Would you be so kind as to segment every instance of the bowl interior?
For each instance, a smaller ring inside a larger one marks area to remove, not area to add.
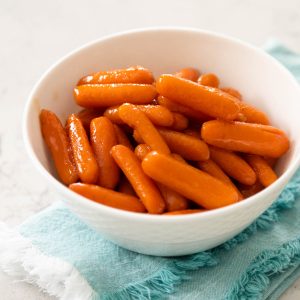
[[[63,59],[50,70],[37,85],[32,94],[27,112],[27,119],[26,129],[30,144],[39,162],[55,177],[55,172],[41,136],[38,117],[41,108],[53,110],[64,122],[69,113],[80,110],[73,101],[73,89],[79,78],[94,71],[126,67],[136,65],[141,65],[150,69],[157,75],[164,73],[172,73],[184,67],[190,66],[199,68],[201,72],[213,72],[219,76],[222,86],[233,87],[241,92],[245,100],[266,112],[269,116],[273,124],[286,131],[291,141],[291,149],[278,164],[277,171],[281,174],[286,170],[299,153],[300,143],[299,135],[300,129],[299,115],[300,89],[289,73],[272,59],[260,51],[243,43],[207,32],[189,30],[164,29],[160,30],[147,30],[118,35],[91,44],[80,49]]]

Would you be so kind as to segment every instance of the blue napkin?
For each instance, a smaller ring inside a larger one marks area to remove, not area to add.
[[[296,201],[300,196],[300,169],[274,204],[243,232],[215,249],[179,258],[165,258],[142,255],[121,248],[104,239],[75,216],[61,203],[56,204],[29,219],[16,230],[10,229],[4,224],[0,224],[0,268],[15,278],[34,284],[46,292],[63,300],[130,299],[165,299],[179,300],[204,299],[208,300],[235,299],[276,299],[300,274],[300,201]],[[279,44],[273,42],[268,48],[268,52],[282,62],[300,79],[300,57]]]

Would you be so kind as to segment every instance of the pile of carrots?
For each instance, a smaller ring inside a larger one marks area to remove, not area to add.
[[[74,90],[75,102],[84,109],[77,113],[69,115],[65,127],[53,112],[42,109],[40,116],[42,134],[54,161],[59,178],[73,191],[96,202],[116,208],[135,212],[155,214],[174,215],[200,212],[225,206],[238,202],[260,191],[274,182],[278,178],[273,169],[276,160],[289,150],[289,140],[283,131],[271,126],[265,113],[243,101],[241,94],[233,88],[219,88],[219,78],[213,74],[199,74],[198,69],[186,68],[175,74],[163,74],[156,81],[150,71],[141,67],[99,72],[81,78]]]

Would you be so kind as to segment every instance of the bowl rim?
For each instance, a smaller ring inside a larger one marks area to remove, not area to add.
[[[68,53],[49,67],[35,84],[28,97],[24,108],[22,124],[22,135],[26,150],[33,164],[36,168],[50,184],[58,190],[60,194],[77,202],[81,205],[97,210],[102,213],[116,217],[133,221],[150,222],[160,222],[172,224],[174,223],[192,221],[202,219],[202,220],[209,219],[221,216],[226,213],[229,214],[240,208],[245,208],[249,205],[254,205],[256,201],[267,196],[277,190],[278,186],[283,186],[292,176],[300,165],[300,153],[297,153],[296,158],[291,162],[289,167],[284,172],[274,183],[260,192],[250,197],[245,201],[241,201],[227,206],[199,213],[182,215],[175,215],[171,216],[165,215],[157,215],[137,213],[114,208],[90,200],[70,190],[57,179],[49,173],[39,160],[35,154],[32,146],[30,142],[29,125],[29,117],[32,105],[35,98],[35,94],[38,90],[41,83],[48,78],[55,69],[63,62],[70,59],[78,53],[105,41],[116,39],[120,37],[151,32],[181,32],[199,34],[214,37],[229,42],[233,43],[256,52],[274,64],[281,72],[285,74],[299,91],[300,97],[300,87],[298,83],[291,73],[281,64],[274,58],[261,49],[238,39],[222,34],[205,30],[188,27],[161,26],[159,27],[149,27],[123,31],[117,33],[106,35],[98,39],[93,40],[83,45]]]

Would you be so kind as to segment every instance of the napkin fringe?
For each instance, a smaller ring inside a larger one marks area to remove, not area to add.
[[[24,281],[38,286],[41,290],[59,298],[62,300],[91,300],[94,292],[90,286],[77,270],[70,264],[58,258],[50,257],[45,255],[34,246],[30,241],[23,237],[15,230],[8,228],[4,223],[0,223],[0,268],[9,275],[20,281]]]
[[[276,250],[268,250],[264,251],[254,260],[231,290],[225,299],[227,300],[240,299],[260,299],[266,289],[270,283],[270,279],[271,277],[284,271],[300,262],[300,239],[297,239],[284,244]]]
[[[181,282],[190,278],[186,272],[198,269],[205,266],[210,267],[217,265],[217,261],[209,251],[185,257],[187,258],[174,261],[163,269],[159,271],[156,275],[141,283],[136,283],[131,285],[120,291],[105,294],[101,296],[101,299],[108,300],[160,300],[165,298],[166,294],[170,294],[174,292],[177,285],[181,283]],[[92,300],[99,300],[100,296],[92,298]]]

